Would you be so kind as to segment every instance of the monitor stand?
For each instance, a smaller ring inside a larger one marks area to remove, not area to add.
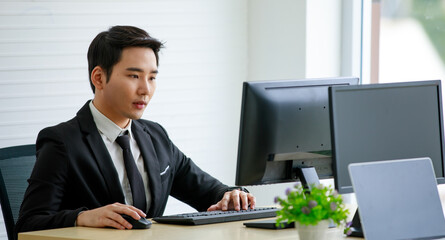
[[[314,167],[297,167],[296,170],[297,175],[301,182],[304,188],[309,190],[310,192],[311,188],[311,185],[316,184],[316,185],[320,184],[319,178],[317,173]]]

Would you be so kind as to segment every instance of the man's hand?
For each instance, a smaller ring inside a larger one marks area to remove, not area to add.
[[[114,203],[106,206],[82,212],[78,216],[76,222],[76,226],[99,227],[111,227],[119,229],[131,229],[132,225],[127,222],[120,214],[125,214],[130,216],[137,220],[139,220],[141,216],[146,218],[146,214],[133,206],[121,204],[122,203]]]
[[[224,210],[222,211],[230,210],[234,210],[238,211],[242,209],[246,211],[249,207],[249,204],[251,209],[254,209],[256,200],[254,196],[252,194],[244,192],[245,191],[236,190],[232,190],[234,191],[226,192],[221,200],[217,203],[209,207],[206,211]]]

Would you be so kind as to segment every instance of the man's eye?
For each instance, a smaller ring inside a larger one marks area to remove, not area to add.
[[[137,75],[130,75],[131,79],[132,78],[138,79],[140,77]]]
[[[152,80],[152,81],[156,80],[156,77],[151,77],[150,80]]]

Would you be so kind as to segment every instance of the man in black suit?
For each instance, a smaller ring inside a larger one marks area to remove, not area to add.
[[[29,181],[29,185],[24,198],[16,228],[17,232],[74,226],[111,227],[121,229],[133,228],[120,214],[125,214],[134,218],[159,216],[163,214],[168,196],[171,195],[201,211],[209,210],[246,209],[255,207],[255,198],[249,193],[228,187],[200,169],[173,144],[164,129],[157,123],[140,119],[156,88],[156,76],[158,72],[159,50],[163,44],[141,29],[129,26],[116,26],[97,35],[89,47],[88,56],[90,82],[95,98],[84,105],[73,119],[55,126],[44,129],[39,133],[36,144],[37,152],[37,160]],[[130,152],[128,153],[118,140],[124,138],[129,139]],[[132,158],[133,170],[127,168],[127,158]]]

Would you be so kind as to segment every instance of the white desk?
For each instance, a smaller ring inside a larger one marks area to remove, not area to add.
[[[288,229],[274,230],[266,229],[248,228],[243,225],[243,221],[195,226],[185,226],[165,224],[158,224],[155,221],[150,229],[140,230],[122,230],[97,228],[74,227],[23,233],[19,234],[19,240],[77,240],[81,239],[86,240],[96,240],[100,239],[115,240],[125,240],[129,239],[136,240],[148,239],[165,240],[187,239],[192,240],[206,239],[215,240],[243,240],[247,239],[258,240],[271,240],[275,239],[284,240],[299,240],[296,229]],[[345,237],[336,238],[335,235],[340,235],[337,229],[331,229],[329,240],[342,239]],[[347,239],[361,239],[359,238],[348,238]]]
[[[163,224],[159,224],[153,221],[152,229],[142,230],[122,230],[99,228],[74,227],[30,232],[19,234],[19,240],[95,240],[99,239],[116,240],[121,240],[132,239],[137,240],[142,239],[171,240],[182,239],[197,240],[201,239],[220,240],[243,240],[247,239],[258,240],[271,240],[275,239],[284,240],[298,240],[298,232],[294,229],[288,229],[276,230],[248,228],[243,225],[243,221],[195,226],[186,226]],[[442,205],[445,206],[445,183],[439,186],[439,192],[441,199]],[[343,237],[339,239],[346,239],[350,240],[363,238]],[[338,235],[342,235],[331,230],[331,236]],[[355,213],[355,208],[351,206],[350,210],[351,214]],[[335,237],[331,237],[330,240],[335,240]]]

